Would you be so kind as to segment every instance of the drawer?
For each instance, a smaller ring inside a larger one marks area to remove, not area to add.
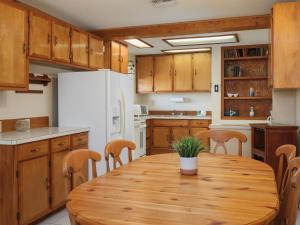
[[[210,120],[191,120],[190,123],[191,127],[208,127],[210,123]]]
[[[86,133],[81,133],[72,135],[71,140],[72,138],[72,149],[76,149],[82,147],[83,147],[87,148],[88,144],[88,133],[84,132]]]
[[[44,140],[44,141],[33,142],[31,143],[19,145],[17,148],[17,152],[18,160],[20,161],[29,159],[41,156],[46,155],[49,153],[49,142],[48,140]]]
[[[69,150],[71,146],[70,141],[70,136],[61,136],[63,137],[58,137],[51,140],[51,152],[57,152],[67,150]]]
[[[175,120],[171,119],[169,120],[153,120],[152,123],[153,126],[159,126],[170,127],[174,126],[179,127],[188,127],[189,123],[188,125],[188,120]]]

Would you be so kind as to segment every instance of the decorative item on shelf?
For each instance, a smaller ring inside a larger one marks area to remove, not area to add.
[[[239,93],[233,93],[233,97],[238,97],[239,95]]]
[[[224,112],[224,116],[228,116],[232,117],[235,116],[239,116],[239,110],[235,110],[229,109],[230,110],[225,110]]]
[[[242,70],[240,66],[235,66],[232,68],[233,76],[236,77],[241,77],[242,75]]]
[[[255,96],[255,92],[253,87],[250,87],[249,92],[249,97],[254,97]]]
[[[179,154],[180,158],[180,171],[182,175],[196,175],[198,171],[198,154],[205,149],[205,148],[202,142],[196,138],[191,136],[182,137],[179,141],[175,142],[172,146],[177,153]]]
[[[251,106],[249,111],[249,115],[250,117],[254,117],[255,115],[255,111],[253,106]]]
[[[229,97],[233,97],[235,95],[232,93],[227,93],[228,98]]]
[[[273,117],[272,113],[273,115],[272,110],[270,110],[270,115],[267,119],[267,123],[270,125],[272,125],[273,121]]]
[[[206,110],[202,110],[202,109],[196,112],[198,113],[196,115],[199,117],[205,117],[207,113],[207,111]]]

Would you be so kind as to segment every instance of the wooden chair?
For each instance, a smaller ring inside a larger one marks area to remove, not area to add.
[[[295,158],[296,154],[296,146],[288,144],[287,145],[283,145],[277,148],[276,151],[276,155],[279,159],[278,169],[276,178],[277,182],[277,187],[278,193],[280,196],[281,192],[281,189],[283,178],[285,174],[287,171],[285,167],[285,165],[288,165],[291,160]]]
[[[295,225],[296,223],[297,214],[299,197],[300,197],[300,156],[289,161],[288,167],[282,182],[281,192],[280,199],[280,208],[278,216],[278,220],[280,225]]]
[[[117,166],[117,161],[122,167],[123,163],[121,160],[120,155],[123,149],[126,148],[128,149],[128,159],[130,163],[132,160],[132,155],[131,151],[135,150],[136,148],[135,142],[134,144],[133,142],[126,140],[121,140],[123,139],[119,140],[115,140],[111,142],[107,143],[106,147],[105,148],[105,156],[107,168],[107,172],[111,171],[110,170],[109,161],[109,156],[112,156],[113,158],[113,166],[115,170]]]
[[[80,150],[75,150],[67,154],[64,159],[63,164],[63,173],[65,178],[67,193],[71,192],[75,187],[87,181],[87,178],[83,175],[82,170],[83,167],[86,162],[90,159],[92,160],[92,174],[93,178],[96,178],[97,176],[96,166],[96,162],[101,160],[101,155],[95,151],[91,151],[87,149],[78,149]],[[70,212],[69,215],[70,221],[72,225],[80,225],[75,220],[73,215]]]
[[[244,143],[248,140],[247,139],[245,135],[241,133],[236,131],[222,130],[204,130],[206,131],[201,131],[196,134],[195,136],[200,139],[203,140],[204,140],[208,138],[216,142],[216,144],[213,150],[213,154],[214,152],[215,154],[218,147],[223,147],[224,151],[226,155],[228,154],[227,147],[226,149],[225,143],[231,139],[235,138],[238,139],[239,143],[238,154],[240,156],[242,156],[242,143]]]

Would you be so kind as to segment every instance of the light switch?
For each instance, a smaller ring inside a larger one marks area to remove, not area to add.
[[[219,85],[214,85],[214,92],[219,92]]]

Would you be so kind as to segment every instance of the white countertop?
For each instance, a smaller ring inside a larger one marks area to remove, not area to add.
[[[89,131],[89,128],[76,128],[54,127],[45,127],[43,128],[39,128],[31,129],[27,131],[23,132],[18,131],[4,132],[0,133],[0,145],[15,145],[27,143],[42,140],[49,139],[61,136],[69,135],[77,133],[85,132]]]
[[[209,127],[211,129],[222,129],[239,130],[250,130],[251,128],[249,124],[210,124]]]
[[[211,116],[207,116],[203,117],[195,116],[184,115],[180,116],[164,115],[150,115],[146,117],[148,118],[146,119],[172,119],[179,120],[177,119],[188,120],[211,120]]]

